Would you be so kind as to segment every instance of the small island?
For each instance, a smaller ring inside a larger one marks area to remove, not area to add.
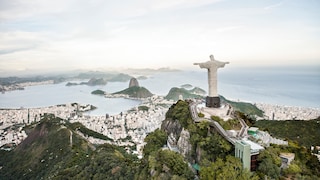
[[[106,85],[107,83],[107,81],[102,78],[92,78],[87,82],[75,83],[69,82],[65,85],[68,86],[84,85],[93,86],[102,85]]]
[[[94,90],[96,91],[92,91],[91,94],[96,95],[105,95],[105,91],[101,90]]]

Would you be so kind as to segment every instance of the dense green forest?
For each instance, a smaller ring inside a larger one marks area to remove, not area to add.
[[[258,108],[254,105],[250,103],[244,102],[238,102],[232,101],[227,99],[222,96],[220,96],[223,101],[225,101],[231,105],[234,109],[235,110],[244,113],[249,116],[253,117],[256,116],[263,117],[263,111]]]
[[[310,146],[319,146],[320,144],[320,119],[316,119],[318,120],[311,120],[307,121],[303,120],[296,120],[276,121],[264,120],[256,121],[254,125],[254,126],[258,127],[262,130],[268,131],[271,135],[277,137],[289,140],[298,142],[299,144],[308,148],[310,148]]]

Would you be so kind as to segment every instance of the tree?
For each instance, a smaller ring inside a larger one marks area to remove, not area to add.
[[[209,166],[203,167],[202,165],[200,171],[200,175],[201,179],[206,180],[213,180],[211,179],[218,180],[222,179],[225,180],[247,180],[249,179],[254,180],[258,180],[258,177],[251,174],[250,173],[247,169],[244,169],[240,161],[241,160],[230,155],[227,155],[225,162],[223,159],[219,158],[214,162],[210,163]]]
[[[229,154],[232,148],[232,147],[229,142],[228,142],[218,134],[215,133],[205,138],[199,143],[201,148],[207,153],[207,159],[210,160],[214,160],[218,158],[222,158],[226,157],[227,154]]]
[[[155,151],[162,147],[162,146],[166,144],[167,139],[167,135],[163,130],[157,129],[155,131],[147,135],[144,141],[147,143],[144,148],[143,151],[143,152],[145,156],[149,155],[152,151]]]
[[[258,171],[259,171],[268,176],[274,179],[278,179],[280,176],[280,167],[279,167],[273,163],[271,158],[265,158],[265,160],[264,158],[260,164],[259,163]]]
[[[270,147],[260,153],[258,157],[258,161],[260,161],[260,163],[258,167],[258,171],[274,179],[278,179],[280,176],[280,172],[281,158],[279,157],[279,153],[280,149],[272,147]]]
[[[302,170],[299,166],[294,160],[293,163],[292,161],[288,168],[283,171],[287,174],[295,174],[293,175],[298,174],[299,174],[303,171]]]
[[[193,173],[192,173],[187,164],[184,160],[181,154],[168,150],[159,150],[157,159],[160,164],[161,164],[161,167],[165,167],[164,166],[168,167],[170,172],[174,175],[176,175],[187,178],[188,179],[193,179],[194,177]]]

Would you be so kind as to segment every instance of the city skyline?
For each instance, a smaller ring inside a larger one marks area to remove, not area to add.
[[[88,1],[61,0],[55,1],[28,1],[14,0],[12,1],[0,1],[0,72],[13,71],[42,70],[50,69],[57,70],[111,68],[159,68],[163,67],[178,68],[192,68],[193,62],[209,60],[209,55],[213,54],[217,60],[228,61],[237,66],[270,66],[303,65],[309,64],[319,66],[320,61],[320,24],[318,20],[320,3],[314,0],[302,1],[295,0],[291,1],[282,0],[260,1],[242,1],[214,0],[146,1],[140,0],[115,2],[98,0]]]

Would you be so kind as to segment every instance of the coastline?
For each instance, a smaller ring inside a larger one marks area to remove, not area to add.
[[[54,80],[46,80],[48,81],[32,82],[28,82],[20,83],[9,85],[0,85],[0,90],[4,95],[4,93],[9,91],[24,90],[25,87],[32,86],[45,85],[50,84],[54,84]]]
[[[16,109],[4,108],[0,108],[0,128],[1,136],[0,147],[7,143],[14,143],[17,145],[23,141],[27,136],[22,127],[39,122],[42,114],[49,113],[73,123],[74,122],[80,122],[86,127],[92,130],[100,133],[112,139],[112,142],[107,142],[117,145],[131,147],[136,146],[136,149],[131,149],[130,152],[138,155],[142,155],[142,151],[141,149],[144,145],[144,139],[147,135],[149,133],[160,127],[162,122],[165,118],[165,115],[170,106],[176,102],[167,100],[162,96],[155,95],[149,98],[139,99],[141,103],[127,110],[114,115],[92,115],[84,113],[90,111],[92,105],[88,104],[83,106],[77,103],[63,104],[52,106],[36,108],[14,108]],[[258,108],[263,110],[265,117],[260,119],[277,120],[308,120],[320,117],[320,108],[313,108],[295,107],[275,105],[263,103],[254,103]],[[90,137],[85,138],[92,143],[105,143],[106,141]],[[16,128],[12,131],[13,126],[20,126],[20,128]],[[148,107],[145,109],[139,109],[140,106]],[[11,129],[8,133],[7,128]],[[133,98],[134,100],[138,100],[137,98]]]

